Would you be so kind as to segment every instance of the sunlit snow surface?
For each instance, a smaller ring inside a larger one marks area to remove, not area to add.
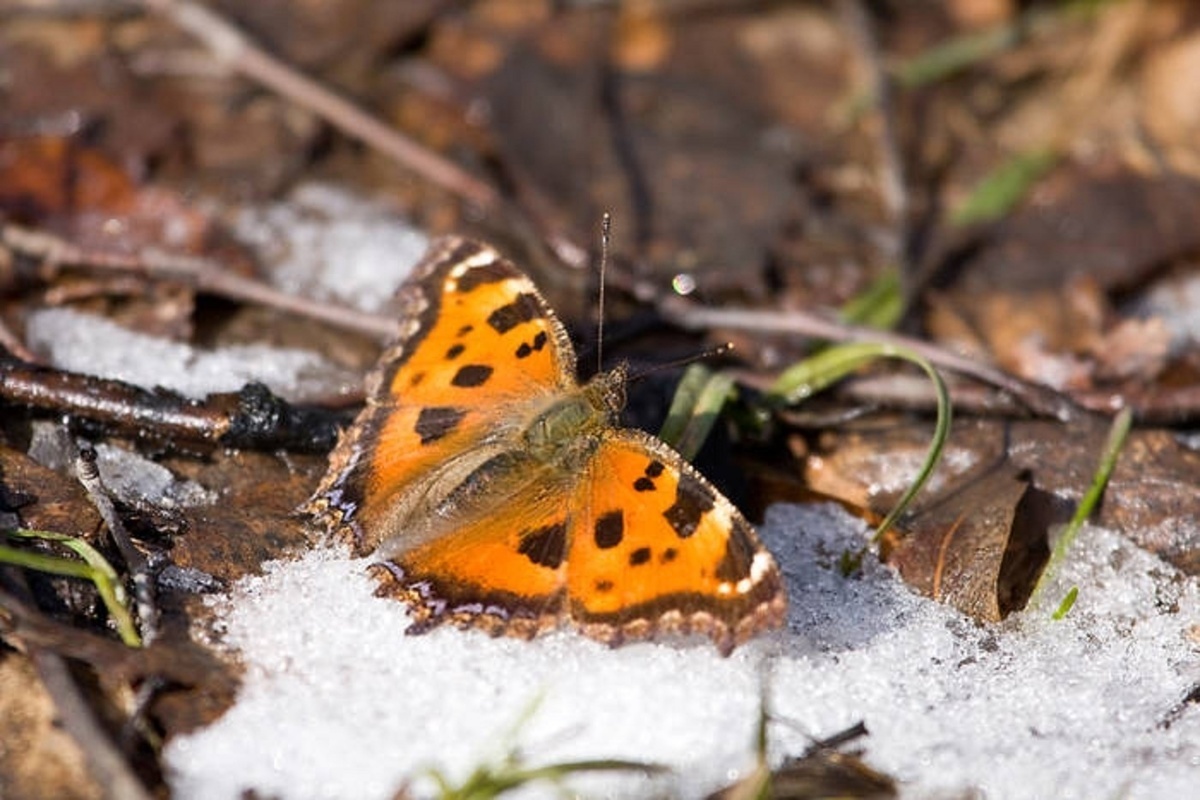
[[[324,548],[268,565],[263,576],[244,580],[213,600],[220,624],[210,638],[245,664],[245,681],[236,703],[216,724],[168,743],[164,755],[173,796],[184,800],[256,796],[281,798],[388,798],[408,779],[420,795],[431,791],[423,772],[435,767],[452,780],[519,747],[527,764],[615,757],[669,765],[668,776],[574,779],[570,785],[589,796],[698,797],[735,779],[752,765],[756,722],[764,686],[769,688],[771,754],[775,761],[862,720],[871,734],[858,742],[869,765],[894,775],[911,798],[1178,798],[1200,793],[1200,705],[1182,703],[1200,680],[1200,584],[1109,531],[1085,529],[1047,600],[1053,606],[1072,584],[1080,587],[1079,601],[1065,621],[1051,622],[1049,608],[1030,610],[1001,625],[979,626],[943,606],[912,594],[889,569],[868,557],[861,574],[845,578],[836,567],[841,552],[861,546],[868,534],[859,522],[833,507],[773,508],[761,532],[784,569],[791,605],[788,627],[721,658],[706,641],[682,646],[643,644],[612,650],[568,632],[526,643],[448,629],[410,638],[404,606],[375,596],[363,562]],[[424,239],[375,206],[331,187],[302,188],[290,201],[242,215],[238,234],[264,248],[276,285],[316,297],[346,300],[366,310],[380,309],[420,254]],[[347,380],[314,354],[256,346],[205,351],[152,339],[71,311],[45,311],[30,320],[29,338],[55,365],[193,393],[237,390],[246,380],[264,380],[287,397]],[[184,505],[205,500],[205,489],[164,475],[162,467],[103,449],[107,478],[122,495]],[[551,796],[555,788],[544,785],[531,792]]]
[[[833,507],[775,507],[761,532],[784,565],[792,607],[787,631],[763,638],[724,660],[702,641],[685,646],[642,644],[612,650],[567,632],[529,643],[452,630],[406,637],[403,605],[374,597],[364,562],[327,549],[275,564],[217,601],[224,628],[220,636],[246,663],[246,682],[236,705],[216,724],[167,746],[171,785],[179,798],[233,798],[246,789],[281,798],[389,798],[401,784],[435,768],[453,779],[519,745],[529,764],[612,757],[666,764],[674,771],[664,777],[591,778],[570,783],[589,796],[702,796],[750,767],[762,685],[770,686],[772,753],[777,759],[863,719],[871,735],[862,741],[868,763],[899,778],[906,797],[953,797],[974,789],[994,798],[1184,797],[1196,790],[1200,766],[1200,709],[1177,707],[1200,678],[1200,609],[1196,584],[1109,531],[1088,528],[1078,541],[1059,583],[1082,587],[1078,603],[1065,621],[1051,622],[1044,608],[998,626],[978,626],[951,610],[910,593],[890,570],[869,559],[861,575],[845,578],[836,567],[838,555],[867,536],[860,523]]]
[[[394,293],[397,275],[404,275],[428,247],[428,236],[400,221],[381,204],[357,197],[343,189],[326,184],[311,183],[300,186],[284,201],[242,211],[235,220],[236,234],[248,244],[254,246],[260,257],[274,265],[269,278],[279,289],[321,300],[335,300],[368,311],[381,312]]]

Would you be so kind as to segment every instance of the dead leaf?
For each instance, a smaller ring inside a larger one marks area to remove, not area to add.
[[[1024,606],[1049,555],[1048,532],[1051,525],[1065,521],[1065,504],[1051,502],[1049,496],[1040,496],[1007,465],[1001,465],[958,487],[940,495],[935,503],[922,508],[903,523],[903,533],[891,537],[883,558],[898,569],[905,581],[926,596],[948,604],[976,620],[994,622]]]
[[[1022,606],[1048,552],[1046,541],[1049,526],[1064,523],[1090,485],[1107,433],[1106,420],[1080,417],[1067,437],[1058,422],[1034,420],[1005,422],[974,419],[957,421],[941,465],[900,528],[909,536],[890,540],[888,558],[915,587],[981,618],[994,619]],[[1195,475],[1200,474],[1200,454],[1181,445],[1168,431],[1134,431],[1127,440],[1093,522],[1116,529],[1188,574],[1200,574],[1200,498],[1194,490]],[[931,427],[863,421],[856,430],[826,431],[803,469],[808,488],[883,516],[912,479],[928,445]]]
[[[176,538],[171,560],[178,566],[198,569],[225,582],[258,572],[263,562],[288,555],[313,544],[304,520],[295,511],[309,497],[324,467],[324,457],[288,456],[287,460],[268,454],[241,451],[217,454],[207,463],[181,458],[165,462],[175,471],[217,493],[222,498],[217,504],[189,509],[186,517],[188,534]]]
[[[0,215],[30,228],[54,234],[85,250],[100,253],[135,255],[145,251],[214,257],[236,272],[252,274],[253,262],[241,247],[235,246],[215,221],[172,191],[157,185],[140,186],[103,152],[64,136],[0,140]],[[194,292],[184,283],[151,281],[132,273],[113,275],[51,265],[39,271],[38,278],[51,282],[44,299],[93,300],[91,307],[132,328],[151,334],[186,339],[191,333]]]
[[[0,445],[0,486],[4,492],[3,504],[17,513],[23,526],[35,530],[49,531],[82,538],[94,543],[102,524],[101,518],[77,480],[42,466],[21,452]]]

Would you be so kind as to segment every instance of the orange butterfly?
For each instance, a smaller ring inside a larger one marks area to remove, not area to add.
[[[400,339],[387,350],[367,384],[368,404],[333,452],[330,469],[305,509],[362,552],[379,556],[380,593],[399,596],[412,605],[413,634],[445,622],[528,639],[569,619],[585,634],[613,645],[662,633],[707,633],[725,655],[756,632],[781,623],[787,606],[777,566],[741,513],[676,452],[650,434],[614,426],[624,402],[626,370],[621,366],[580,386],[575,377],[575,355],[566,331],[528,277],[489,246],[455,237],[437,241],[399,292],[404,314]]]

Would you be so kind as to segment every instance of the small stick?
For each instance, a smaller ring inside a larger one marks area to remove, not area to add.
[[[283,449],[300,452],[328,452],[337,438],[337,425],[334,416],[326,412],[295,407],[277,397],[261,384],[249,384],[234,395],[212,395],[200,402],[166,390],[148,390],[131,384],[0,358],[0,400],[98,422],[107,430],[142,439],[150,438],[178,444],[233,447],[263,450]]]
[[[127,760],[108,736],[73,677],[65,658],[30,639],[24,641],[25,648],[37,673],[53,703],[62,727],[80,747],[92,777],[105,791],[105,796],[125,800],[151,800],[152,796],[137,777]],[[28,588],[22,578],[4,582],[16,593],[15,597],[5,590],[0,590],[0,606],[18,618],[17,631],[20,636],[24,631],[18,620],[23,614],[17,609],[30,603]],[[77,631],[81,638],[87,637],[87,633]]]
[[[0,347],[12,355],[24,361],[31,363],[40,363],[39,357],[27,348],[24,343],[15,335],[3,319],[0,319]]]
[[[153,578],[148,561],[142,553],[133,543],[99,474],[96,451],[87,443],[79,447],[74,466],[77,478],[86,491],[91,502],[100,514],[108,529],[110,536],[126,564],[132,579],[135,600],[142,625],[142,637],[145,645],[151,644],[157,636],[159,615],[154,595]]]
[[[197,289],[234,300],[250,302],[324,322],[344,329],[390,340],[399,332],[396,320],[334,304],[285,293],[261,282],[234,274],[217,263],[207,259],[162,253],[145,252],[135,255],[83,249],[57,236],[8,223],[0,227],[0,243],[17,253],[42,259],[51,264],[79,266],[99,271],[140,274],[149,278],[181,281]]]
[[[843,324],[800,311],[775,312],[753,309],[716,309],[703,307],[678,296],[666,295],[659,298],[657,306],[664,317],[688,330],[724,328],[753,332],[793,334],[839,342],[884,342],[911,349],[937,366],[969,376],[993,385],[1009,393],[1037,414],[1067,421],[1079,411],[1078,406],[1059,392],[1021,380],[989,365],[981,364],[921,340],[881,330]]]
[[[51,0],[8,0],[5,4],[5,14],[14,18],[21,16],[32,18],[69,18],[80,17],[108,19],[121,19],[136,14],[139,8],[135,0]]]
[[[874,105],[877,122],[872,128],[878,158],[877,171],[880,187],[880,195],[891,222],[894,234],[893,251],[889,256],[902,267],[901,274],[908,278],[906,251],[908,244],[908,198],[903,164],[896,141],[891,84],[881,56],[869,13],[861,0],[838,0],[837,8],[851,34],[851,38],[867,67],[868,91]]]
[[[211,9],[189,0],[141,0],[143,6],[168,18],[179,27],[202,42],[218,62],[272,90],[316,114],[349,136],[361,141],[438,185],[486,209],[497,204],[498,196],[491,187],[472,176],[457,165],[420,145],[263,50],[246,35]]]
[[[64,658],[49,651],[34,648],[30,656],[38,675],[53,701],[63,727],[81,748],[97,785],[104,787],[106,796],[123,800],[151,800],[152,796],[142,784],[125,758],[104,731],[75,681]]]

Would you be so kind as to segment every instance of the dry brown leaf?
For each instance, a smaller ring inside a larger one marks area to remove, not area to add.
[[[950,605],[976,620],[993,622],[1024,606],[1049,553],[1047,542],[1048,525],[1064,521],[1046,514],[1054,504],[1043,502],[1008,465],[1001,465],[942,495],[931,505],[927,504],[903,524],[904,534],[892,537],[884,559],[897,568],[907,583],[927,596]]]

